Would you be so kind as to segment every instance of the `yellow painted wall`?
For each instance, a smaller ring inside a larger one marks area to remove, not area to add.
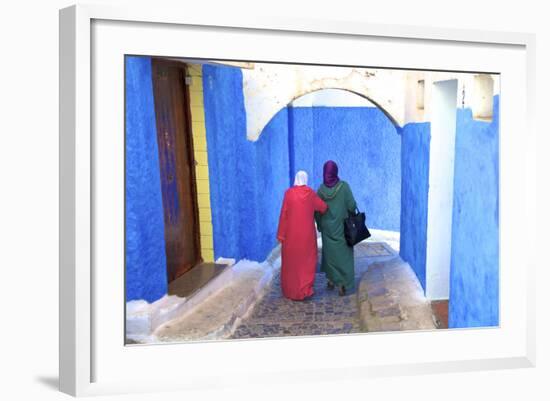
[[[195,169],[196,184],[198,200],[200,233],[201,251],[202,257],[205,262],[214,262],[212,221],[211,214],[207,150],[206,131],[205,126],[203,93],[202,80],[202,65],[188,64],[188,73],[191,77],[191,85],[189,86],[190,102],[194,156],[196,162]]]

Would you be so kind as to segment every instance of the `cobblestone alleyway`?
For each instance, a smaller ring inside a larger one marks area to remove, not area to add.
[[[328,291],[324,274],[318,272],[314,286],[315,294],[305,301],[292,301],[283,297],[280,286],[279,266],[270,263],[240,262],[232,267],[230,281],[221,283],[221,289],[197,304],[186,313],[160,326],[151,338],[140,342],[179,342],[224,339],[238,339],[295,336],[328,335],[378,331],[413,330],[431,330],[438,326],[430,305],[412,269],[399,256],[395,241],[365,242],[354,247],[356,290],[340,297],[336,288]],[[265,270],[273,268],[268,278]]]
[[[343,296],[339,296],[337,289],[331,290],[326,289],[326,280],[324,274],[317,272],[314,286],[315,294],[306,301],[292,301],[283,297],[280,288],[280,275],[275,276],[270,290],[255,308],[251,315],[236,329],[231,338],[245,338],[295,336],[333,334],[356,333],[362,331],[360,323],[357,295],[356,290]],[[362,243],[354,248],[356,289],[360,279],[372,263],[390,260],[397,257],[396,252],[385,243]]]

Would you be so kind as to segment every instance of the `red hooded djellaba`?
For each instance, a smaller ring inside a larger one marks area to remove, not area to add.
[[[285,192],[283,203],[280,215],[277,237],[282,246],[281,284],[283,295],[287,298],[294,300],[302,300],[313,295],[313,287],[317,262],[317,240],[314,219],[314,212],[325,213],[327,205],[307,184],[307,173],[300,171],[296,175],[294,185]]]

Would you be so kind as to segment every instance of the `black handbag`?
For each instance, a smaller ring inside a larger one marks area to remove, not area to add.
[[[360,212],[356,209],[355,213],[350,213],[344,221],[344,233],[347,244],[352,247],[358,243],[370,237],[371,235],[365,223],[366,217],[364,212]]]

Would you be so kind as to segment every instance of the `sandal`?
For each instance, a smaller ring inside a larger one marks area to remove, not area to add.
[[[346,291],[345,286],[341,286],[340,288],[339,286],[339,296],[344,296],[346,295]]]

